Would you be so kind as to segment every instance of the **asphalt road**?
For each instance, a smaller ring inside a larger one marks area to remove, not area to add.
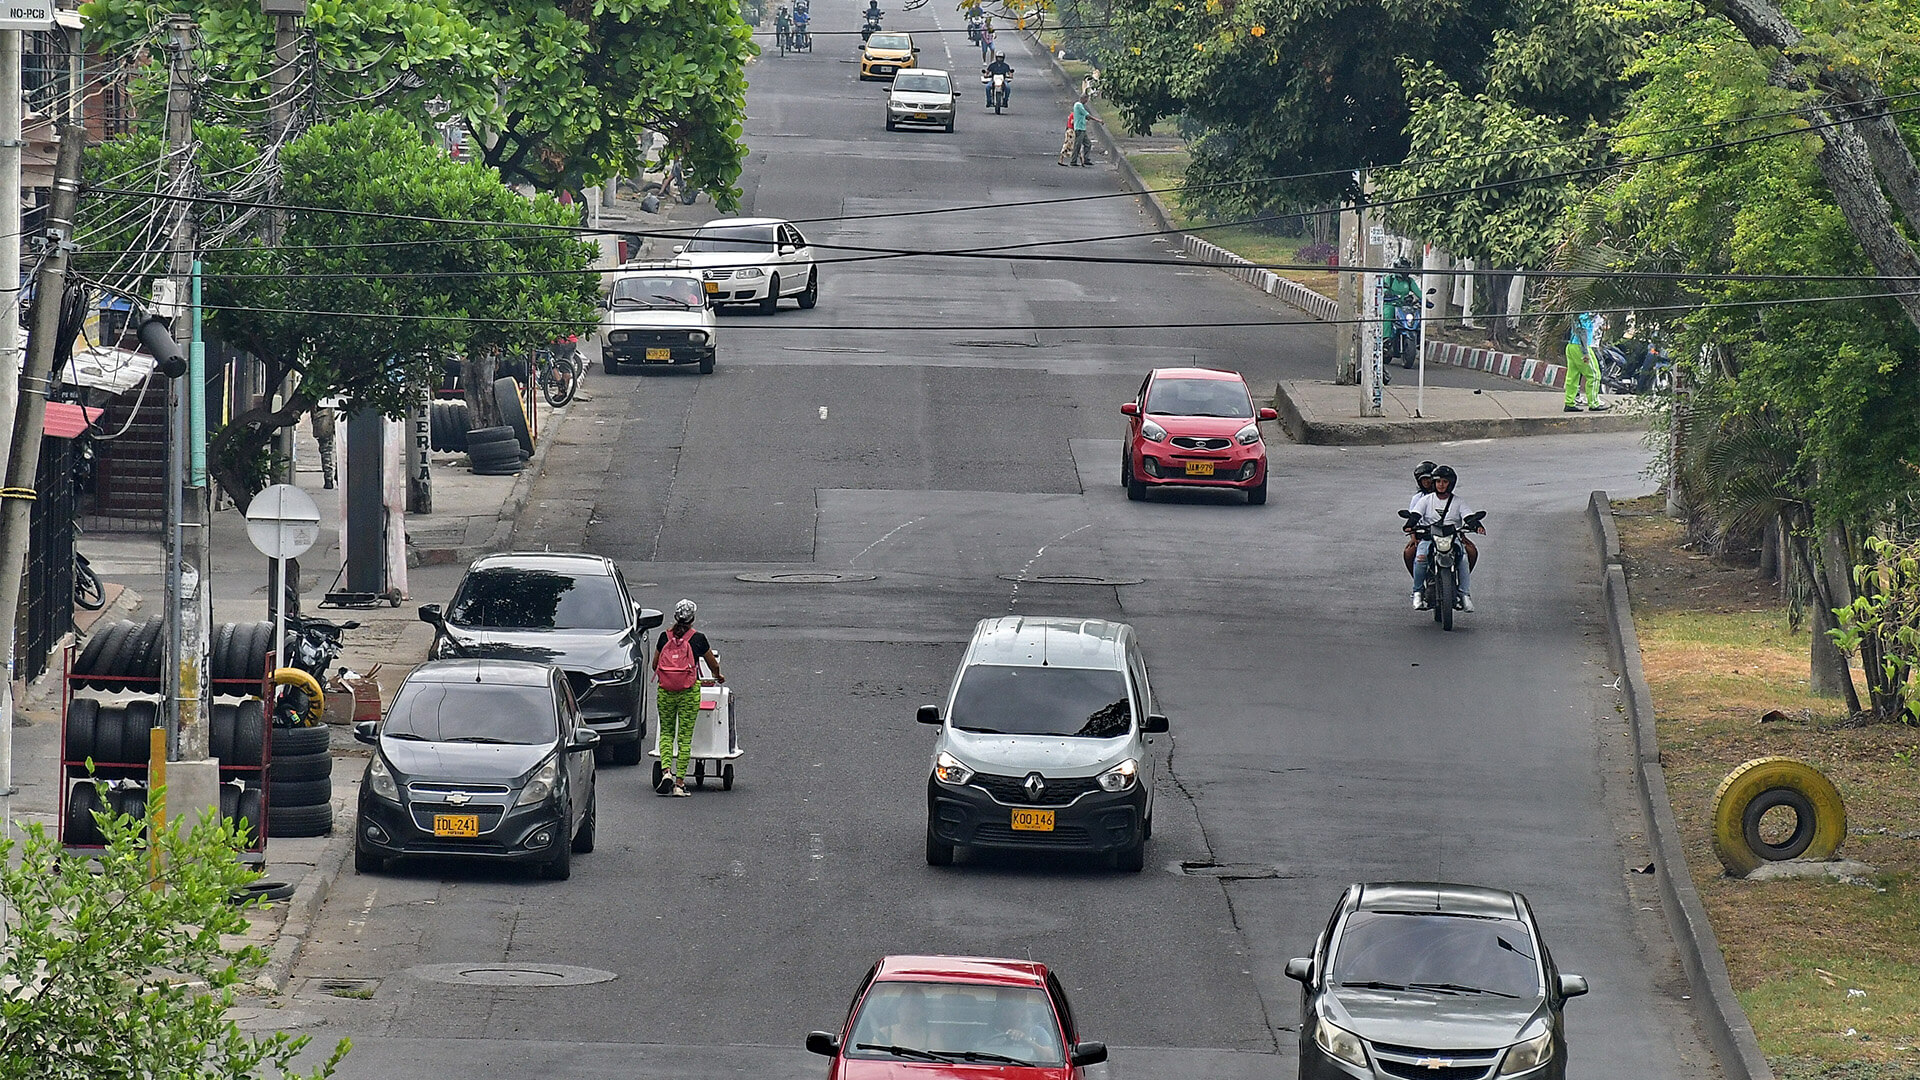
[[[1086,1034],[1115,1046],[1109,1077],[1290,1076],[1300,997],[1281,969],[1310,942],[1351,880],[1433,877],[1517,886],[1533,898],[1562,969],[1589,975],[1595,992],[1570,1006],[1574,1077],[1712,1075],[1651,887],[1625,871],[1645,861],[1628,780],[1628,739],[1605,668],[1595,561],[1579,511],[1589,489],[1640,487],[1644,451],[1630,435],[1348,450],[1272,444],[1277,476],[1265,508],[1206,493],[1127,503],[1117,481],[1121,403],[1150,366],[1194,362],[1242,369],[1257,388],[1330,370],[1331,334],[1320,326],[1223,326],[1299,319],[1300,313],[1200,268],[941,258],[843,262],[824,249],[819,308],[726,317],[717,373],[591,379],[515,539],[523,546],[585,547],[620,560],[646,603],[694,597],[737,691],[745,750],[736,790],[663,801],[634,769],[602,772],[599,845],[562,885],[483,867],[430,864],[341,880],[322,916],[281,1025],[355,1046],[342,1075],[373,1078],[821,1076],[823,1063],[799,1049],[806,1030],[837,1026],[859,974],[882,953],[914,951],[1034,956],[1060,971]],[[912,722],[914,706],[940,697],[975,620],[1011,610],[1120,618],[1136,624],[1172,720],[1146,873],[1124,876],[1081,862],[983,856],[937,871],[920,857],[930,733]],[[917,249],[1019,244],[1150,230],[1128,199],[853,221],[843,216],[1117,192],[1113,169],[1054,166],[1066,101],[1023,45],[1001,37],[1017,69],[1012,113],[984,113],[964,33],[921,39],[923,67],[952,62],[968,92],[956,134],[882,132],[880,85],[856,82],[851,38],[820,36],[812,56],[766,57],[752,70],[748,211],[794,218],[816,244]],[[1464,497],[1491,512],[1472,614],[1452,636],[1408,609],[1396,521],[1413,463],[1431,455],[1462,468]],[[430,981],[421,964],[573,964],[615,976],[586,986],[500,986]],[[790,569],[850,575],[833,584],[758,584],[736,575]],[[1057,250],[1165,258],[1166,246],[1138,238]],[[857,28],[855,0],[819,0],[817,29]],[[959,19],[932,6],[888,19],[902,29]],[[1129,584],[1063,585],[1013,579],[1077,574]],[[1068,328],[1128,323],[1187,323],[1178,331]]]

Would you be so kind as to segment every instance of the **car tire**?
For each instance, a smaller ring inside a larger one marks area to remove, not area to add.
[[[331,741],[331,731],[323,726],[300,728],[279,728],[274,731],[272,758],[299,758],[328,753]]]
[[[332,780],[328,777],[320,779],[278,782],[272,783],[268,790],[268,804],[275,809],[316,806],[332,803]]]
[[[803,311],[812,309],[817,305],[818,297],[817,267],[809,270],[807,286],[797,297],[799,306]]]
[[[334,760],[330,753],[324,751],[316,754],[304,755],[288,755],[276,753],[269,762],[268,773],[270,782],[276,786],[291,782],[330,780]]]
[[[713,373],[716,361],[716,357],[710,353],[702,358],[698,364],[698,372],[702,375],[708,375]]]
[[[238,704],[234,714],[233,741],[232,747],[233,759],[229,764],[242,766],[257,767],[264,763],[263,751],[265,738],[266,718],[264,702],[258,699],[249,699]]]
[[[520,382],[511,378],[496,378],[493,388],[496,403],[503,418],[504,424],[512,429],[524,454],[529,456],[533,454],[535,449],[525,408],[520,395]]]
[[[610,749],[610,760],[613,765],[626,767],[638,766],[643,756],[644,730],[632,742],[615,744]]]
[[[946,133],[954,133],[955,129],[955,121],[949,119],[944,129]]]
[[[622,369],[619,363],[603,353],[602,367],[605,374],[611,376],[617,375],[621,373]]]
[[[889,119],[885,121],[885,131],[892,132],[897,130],[897,125],[893,120]]]
[[[557,850],[554,856],[539,866],[539,873],[542,878],[553,881],[565,881],[570,879],[572,850],[571,842],[563,842],[556,844]]]
[[[780,276],[776,273],[770,276],[767,295],[759,301],[759,312],[764,315],[773,315],[777,310],[780,297]]]
[[[1247,489],[1246,493],[1248,505],[1253,506],[1265,505],[1267,501],[1267,482],[1264,477],[1258,484]]]
[[[121,753],[132,761],[145,763],[149,761],[151,754],[151,730],[160,724],[159,703],[154,701],[131,701],[124,707]]]
[[[721,771],[721,777],[722,789],[726,791],[731,791],[734,785],[735,771],[733,764],[729,762],[723,765]]]
[[[80,677],[93,674],[107,642],[107,635],[103,633],[90,634],[85,645],[73,663],[71,674],[75,677],[76,683],[82,682]]]
[[[68,798],[64,843],[70,846],[82,847],[103,845],[106,841],[93,814],[97,811],[103,812],[107,809],[90,777],[72,788]]]
[[[573,853],[581,854],[592,853],[595,845],[597,821],[597,787],[589,799],[588,805],[579,830],[572,839],[571,848]]]
[[[268,835],[274,838],[293,838],[326,836],[332,833],[334,818],[332,806],[330,802],[303,806],[273,806],[269,814]]]
[[[99,701],[75,697],[68,706],[65,731],[66,739],[64,759],[69,762],[83,762],[94,754],[96,724],[100,707]]]
[[[1112,857],[1114,870],[1127,873],[1137,873],[1143,870],[1145,863],[1144,857],[1146,841],[1143,835],[1140,841],[1115,851]]]
[[[925,859],[928,866],[944,867],[953,865],[955,855],[955,846],[939,840],[930,822],[927,827],[925,846]]]
[[[246,826],[250,849],[261,845],[264,836],[262,828],[264,809],[261,790],[256,787],[249,787],[239,793],[235,806],[234,818]],[[316,811],[323,808],[290,808],[286,813],[297,816],[312,810]],[[327,818],[326,833],[331,831],[331,806],[324,808]],[[325,832],[308,834],[324,836]],[[284,831],[275,835],[287,836]]]
[[[1146,494],[1146,485],[1132,474],[1130,461],[1124,466],[1123,481],[1126,488],[1127,497],[1129,501],[1142,501]]]
[[[384,872],[387,862],[386,858],[369,850],[356,841],[354,852],[354,869],[357,874],[376,874]]]

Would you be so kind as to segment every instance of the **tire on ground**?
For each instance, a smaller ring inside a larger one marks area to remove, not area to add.
[[[326,836],[331,834],[333,823],[333,809],[331,803],[292,807],[275,806],[271,811],[269,823],[269,836],[279,838]]]
[[[494,387],[495,400],[503,419],[503,423],[512,429],[523,453],[530,456],[535,451],[529,422],[519,391],[520,383],[511,378],[500,378],[495,380]]]
[[[1718,786],[1712,804],[1712,842],[1715,853],[1731,875],[1742,878],[1764,862],[1801,857],[1817,860],[1832,858],[1846,838],[1846,813],[1839,791],[1817,768],[1792,758],[1769,757],[1750,760],[1732,771]],[[1777,844],[1767,842],[1760,832],[1760,820],[1767,811],[1782,806],[1792,811],[1797,824],[1788,838]]]
[[[316,780],[303,780],[271,783],[268,790],[268,804],[276,810],[288,807],[305,807],[332,803],[332,785],[330,777]]]

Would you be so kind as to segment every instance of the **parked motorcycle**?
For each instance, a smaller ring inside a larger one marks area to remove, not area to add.
[[[73,554],[74,566],[74,605],[81,609],[91,611],[101,610],[105,606],[104,587],[101,580],[84,555],[76,550]]]
[[[352,620],[337,624],[323,618],[288,612],[286,622],[289,633],[276,670],[276,693],[271,722],[278,727],[314,726],[321,723],[321,695],[317,689],[328,679],[328,669],[343,651],[342,634],[361,625]],[[291,668],[309,677],[281,676],[279,672]]]
[[[1460,533],[1473,531],[1485,517],[1486,511],[1479,511],[1467,516],[1462,527],[1441,523],[1422,524],[1412,510],[1402,510],[1398,513],[1407,523],[1417,542],[1429,542],[1428,570],[1423,591],[1423,599],[1445,631],[1452,631],[1456,611],[1460,609],[1458,560],[1466,557]]]
[[[1602,346],[1599,367],[1604,392],[1615,394],[1669,393],[1673,389],[1674,367],[1672,359],[1654,346],[1629,340],[1632,348],[1624,349],[1618,344]]]

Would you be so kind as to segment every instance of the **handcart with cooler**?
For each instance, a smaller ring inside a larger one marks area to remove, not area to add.
[[[731,688],[715,681],[703,660],[700,664],[700,702],[692,742],[691,765],[693,786],[704,788],[708,776],[717,777],[723,790],[732,790],[735,773],[733,762],[743,754],[738,743],[734,712],[734,694]],[[664,774],[662,741],[665,737],[665,724],[657,724],[655,745],[649,752],[653,760],[651,781],[656,790],[660,788]]]

